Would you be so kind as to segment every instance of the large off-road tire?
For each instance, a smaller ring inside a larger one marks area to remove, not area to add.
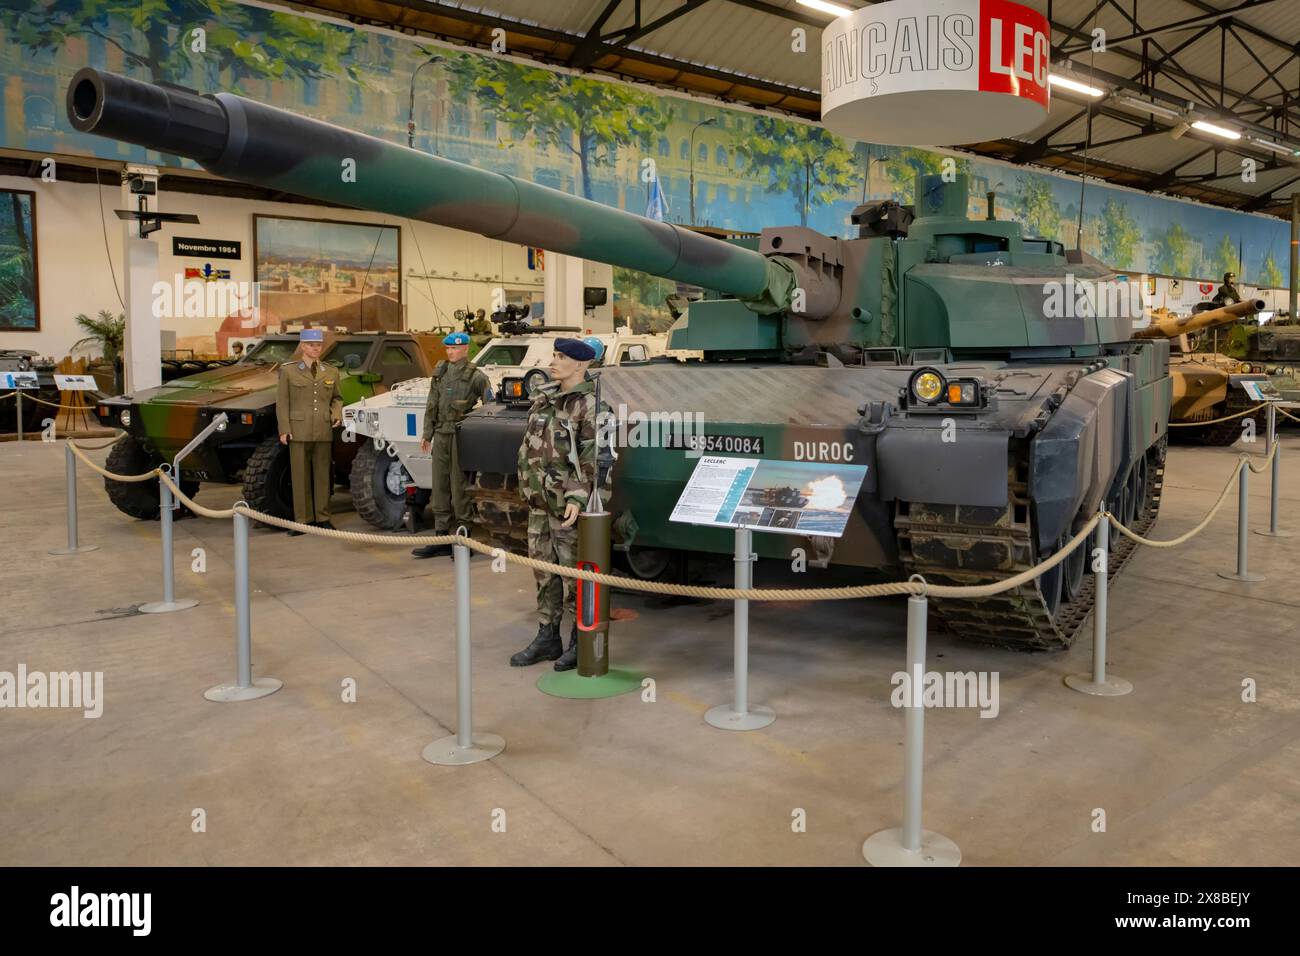
[[[271,437],[264,440],[251,455],[243,471],[242,495],[249,508],[274,516],[289,519],[294,518],[289,450],[287,445],[281,443],[278,437]]]
[[[136,482],[121,482],[105,478],[105,486],[110,501],[123,513],[140,520],[159,520],[159,480]],[[130,435],[124,435],[111,448],[105,462],[106,469],[114,474],[129,475],[145,473],[160,464],[161,460],[146,450],[137,439]],[[192,498],[199,489],[199,482],[182,480],[179,484],[183,493]]]
[[[382,530],[390,531],[402,528],[406,504],[405,488],[411,479],[400,459],[389,454],[387,450],[377,450],[373,441],[366,441],[358,449],[351,468],[349,483],[356,513],[373,526]]]

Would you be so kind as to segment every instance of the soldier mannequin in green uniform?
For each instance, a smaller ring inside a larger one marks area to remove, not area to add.
[[[464,474],[459,465],[455,430],[462,418],[480,402],[492,400],[490,381],[482,371],[468,362],[469,335],[457,331],[444,338],[447,360],[439,364],[432,378],[424,417],[421,450],[432,456],[432,484],[431,505],[434,516],[434,535],[448,534],[452,529],[452,519],[469,529],[473,523],[465,488]],[[452,553],[449,545],[426,545],[412,550],[414,557],[423,558]]]
[[[1236,277],[1235,273],[1229,272],[1224,274],[1223,281],[1212,301],[1222,307],[1242,302],[1242,296],[1235,283]]]
[[[329,508],[329,499],[333,481],[332,466],[333,427],[340,423],[342,406],[338,370],[319,361],[324,341],[323,329],[304,329],[300,335],[300,361],[283,363],[279,370],[276,410],[278,431],[281,443],[289,446],[295,522],[333,529]],[[288,535],[299,535],[304,532],[290,529]]]
[[[586,370],[597,354],[591,345],[581,340],[565,338],[556,340],[550,370],[553,381],[539,387],[529,412],[525,436],[518,455],[519,492],[529,506],[528,553],[533,558],[571,567],[576,566],[577,536],[576,522],[590,492],[596,469],[596,407],[594,383],[586,379]],[[555,670],[571,670],[577,663],[577,628],[575,620],[567,650],[561,642],[560,627],[565,608],[574,609],[576,580],[536,571],[539,629],[531,644],[510,658],[511,666],[526,666],[545,660],[555,661]]]

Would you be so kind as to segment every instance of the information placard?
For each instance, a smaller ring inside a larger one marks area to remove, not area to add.
[[[1245,380],[1240,382],[1248,397],[1255,401],[1279,402],[1284,400],[1284,396],[1275,387],[1272,382],[1256,380]]]
[[[36,371],[10,371],[8,372],[0,372],[0,388],[11,390],[16,389],[39,389],[38,377]]]
[[[669,519],[675,522],[731,528],[745,526],[758,530],[806,536],[842,537],[868,466],[800,461],[776,461],[761,459],[701,456]]]
[[[82,391],[95,390],[98,386],[96,381],[92,375],[72,375],[54,374],[55,386],[61,391]]]

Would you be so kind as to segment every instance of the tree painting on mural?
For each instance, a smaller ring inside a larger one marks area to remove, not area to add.
[[[1242,271],[1238,248],[1229,235],[1224,234],[1214,250],[1212,262],[1212,275],[1219,277],[1228,272],[1241,273]]]
[[[345,77],[360,82],[360,76],[348,60],[355,34],[310,19],[225,0],[27,0],[0,0],[0,24],[12,39],[34,54],[61,50],[73,39],[101,42],[119,54],[129,74],[146,74],[150,80],[206,86],[219,75],[225,89],[242,93],[241,80]],[[201,27],[203,38],[193,32]]]
[[[1050,182],[1043,177],[1022,174],[1019,178],[1019,189],[1014,200],[1017,218],[1025,228],[1027,236],[1057,239],[1061,238],[1062,226],[1062,216],[1053,194]]]
[[[0,190],[0,331],[40,331],[38,303],[34,228],[35,198],[32,192]]]
[[[1134,262],[1142,235],[1137,222],[1129,213],[1126,203],[1111,198],[1106,200],[1102,208],[1098,226],[1100,246],[1100,257],[1108,266],[1118,269],[1128,269]]]
[[[1260,268],[1260,272],[1257,282],[1261,288],[1281,288],[1284,284],[1284,279],[1282,273],[1277,265],[1271,249],[1265,256]]]
[[[619,150],[631,148],[649,151],[653,136],[666,127],[672,115],[660,107],[660,99],[652,94],[602,81],[562,75],[543,68],[524,65],[504,59],[474,55],[450,56],[446,63],[452,100],[463,102],[473,96],[482,111],[512,130],[514,139],[500,144],[512,149],[516,141],[531,136],[543,148],[553,146],[573,154],[579,164],[579,181],[584,198],[592,199],[593,166],[613,164]]]
[[[737,143],[737,151],[745,160],[750,176],[767,176],[766,190],[770,193],[787,194],[794,198],[801,225],[807,226],[810,210],[846,197],[862,180],[862,164],[849,143],[823,128],[766,116],[757,116],[748,130]]]
[[[1180,276],[1194,276],[1195,257],[1191,237],[1180,223],[1172,223],[1163,230],[1153,229],[1149,234],[1154,247],[1153,257],[1154,272],[1161,275]]]

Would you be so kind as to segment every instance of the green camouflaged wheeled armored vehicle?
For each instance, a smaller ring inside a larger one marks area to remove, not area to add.
[[[215,175],[330,202],[408,217],[642,271],[716,291],[675,325],[669,347],[700,350],[703,362],[606,369],[601,378],[604,398],[632,413],[704,415],[704,439],[670,433],[666,441],[616,449],[611,502],[633,567],[651,573],[654,554],[686,550],[730,554],[734,535],[724,528],[677,524],[668,518],[702,451],[739,457],[863,465],[866,473],[843,538],[755,533],[756,552],[789,561],[792,546],[805,548],[811,564],[849,566],[899,579],[917,571],[935,583],[981,583],[1008,578],[1054,552],[1105,502],[1132,528],[1148,529],[1159,505],[1170,397],[1167,341],[1133,339],[1133,316],[1048,307],[1064,288],[1115,280],[1110,269],[1066,252],[1058,241],[1024,237],[1019,223],[968,218],[968,182],[920,177],[914,207],[876,201],[854,212],[857,236],[839,239],[799,226],[764,229],[758,241],[725,242],[498,173],[450,161],[225,93],[205,96],[84,68],[73,77],[66,100],[73,127],[195,160]],[[972,640],[1029,650],[1068,646],[1092,607],[1085,548],[1048,573],[991,599],[932,601],[947,628]],[[513,481],[525,410],[498,403],[468,415],[459,433],[460,464],[478,474],[476,506],[490,533],[518,545],[525,527]],[[1130,550],[1126,539],[1114,534],[1110,573],[1117,574]],[[340,180],[343,159],[355,162],[356,182]]]
[[[105,467],[116,474],[138,474],[172,458],[220,412],[228,414],[225,428],[214,433],[181,463],[180,486],[191,497],[203,482],[242,484],[242,495],[250,507],[278,516],[292,517],[292,492],[287,448],[278,440],[275,407],[279,365],[293,357],[299,343],[297,334],[267,335],[238,362],[167,382],[162,386],[134,394],[101,400],[95,408],[101,423],[127,431],[110,450]],[[437,358],[444,355],[439,337],[420,333],[377,332],[330,336],[321,360],[338,368],[344,404],[377,394],[399,381],[430,375]],[[121,482],[105,479],[107,494],[120,511],[140,519],[157,519],[159,511],[158,482]],[[346,484],[359,443],[345,440],[337,428],[333,458],[337,484]]]

